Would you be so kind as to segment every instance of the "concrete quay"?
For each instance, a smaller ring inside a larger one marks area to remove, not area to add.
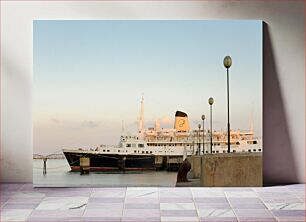
[[[189,182],[176,183],[176,186],[188,186],[192,187],[196,186],[207,187],[259,187],[263,186],[263,171],[262,167],[263,163],[262,158],[262,152],[254,152],[250,153],[230,153],[210,154],[206,154],[202,156],[192,156],[187,158],[191,164],[191,169],[187,176]]]

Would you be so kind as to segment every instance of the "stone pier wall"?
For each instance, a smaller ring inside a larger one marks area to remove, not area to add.
[[[194,155],[195,156],[188,157],[188,159],[191,164],[190,177],[195,179],[196,178],[200,178],[201,176],[201,170],[202,166],[201,168],[202,162],[202,156],[198,156]]]
[[[248,187],[249,186],[254,187],[263,185],[263,174],[262,167],[263,163],[262,158],[262,153],[222,153],[220,154],[206,154],[202,157],[202,161],[201,186],[208,187],[221,187],[244,186]]]

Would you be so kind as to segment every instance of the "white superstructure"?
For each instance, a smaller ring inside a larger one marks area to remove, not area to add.
[[[211,133],[207,130],[190,130],[187,114],[180,111],[176,112],[174,128],[165,129],[161,129],[159,121],[157,119],[154,127],[145,129],[144,124],[144,99],[142,95],[141,104],[140,115],[138,119],[138,135],[134,136],[126,135],[123,133],[117,146],[105,145],[101,145],[93,149],[87,151],[80,149],[76,151],[81,153],[90,152],[93,154],[105,154],[128,155],[143,155],[166,156],[202,155],[210,153],[227,153],[227,131],[214,131],[212,134],[212,147],[210,141]],[[253,127],[248,131],[241,131],[239,130],[230,132],[231,142],[231,152],[262,152],[262,140],[254,137]],[[204,144],[203,141],[203,132],[204,134]],[[67,149],[65,151],[70,152]]]

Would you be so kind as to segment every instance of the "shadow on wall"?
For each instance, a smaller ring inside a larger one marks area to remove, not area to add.
[[[294,183],[298,181],[295,162],[293,154],[291,138],[290,137],[283,99],[278,78],[277,69],[274,58],[273,47],[270,36],[268,23],[263,23],[263,149],[264,151],[263,156],[264,184],[266,185],[290,183]]]

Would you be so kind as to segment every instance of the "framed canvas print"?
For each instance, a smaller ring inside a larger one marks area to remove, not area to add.
[[[222,20],[217,21],[203,20],[36,20],[33,22],[34,86],[33,102],[34,126],[33,181],[35,186],[220,186],[262,186],[262,20]]]

